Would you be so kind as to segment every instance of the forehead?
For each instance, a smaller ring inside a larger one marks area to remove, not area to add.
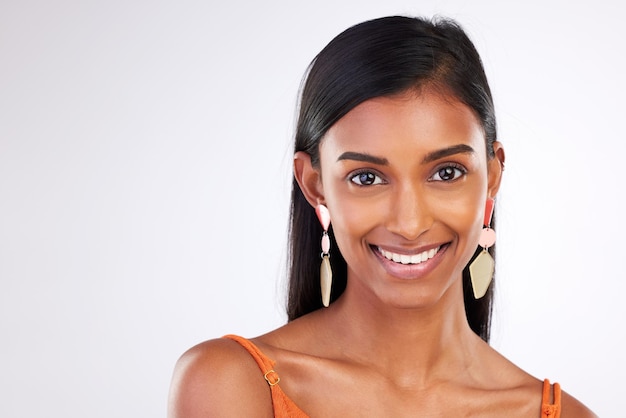
[[[485,140],[481,124],[473,111],[454,97],[433,92],[421,91],[420,93],[409,92],[394,96],[373,98],[358,105],[330,128],[321,144],[321,151],[332,151],[341,152],[348,150],[374,152],[380,154],[395,150],[417,152],[428,152],[452,145],[467,144],[478,150],[485,147]]]

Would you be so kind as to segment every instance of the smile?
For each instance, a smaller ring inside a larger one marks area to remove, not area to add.
[[[376,247],[378,251],[381,255],[387,259],[396,263],[403,264],[419,264],[432,258],[437,254],[441,247],[439,247],[424,251],[421,253],[412,255],[395,253],[385,250],[380,247]]]

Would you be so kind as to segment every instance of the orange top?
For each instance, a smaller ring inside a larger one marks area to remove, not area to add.
[[[237,342],[246,349],[255,360],[264,376],[270,388],[271,395],[274,413],[274,417],[283,418],[309,418],[309,416],[298,407],[282,390],[278,384],[280,381],[280,377],[273,369],[275,362],[266,356],[250,341],[242,337],[234,335],[227,335],[223,337],[231,339]],[[560,418],[561,408],[561,389],[558,383],[551,385],[548,379],[545,379],[543,386],[541,412],[541,418]]]

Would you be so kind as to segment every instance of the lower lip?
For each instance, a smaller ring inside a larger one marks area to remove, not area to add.
[[[371,247],[371,249],[377,257],[388,274],[397,278],[405,280],[417,280],[422,278],[427,275],[438,266],[442,259],[444,254],[448,248],[448,244],[441,246],[434,257],[418,264],[405,264],[397,263],[384,257],[378,250],[376,247]]]

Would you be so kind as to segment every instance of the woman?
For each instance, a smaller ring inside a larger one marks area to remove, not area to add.
[[[586,407],[553,385],[530,376],[488,346],[493,289],[493,222],[491,214],[504,169],[505,152],[497,139],[492,96],[478,55],[470,40],[456,24],[445,20],[433,21],[404,17],[389,17],[361,23],[341,33],[312,62],[302,92],[296,136],[290,236],[289,324],[252,340],[231,336],[199,344],[183,355],[176,367],[171,392],[169,417],[331,417],[428,416],[559,417],[594,417]]]

